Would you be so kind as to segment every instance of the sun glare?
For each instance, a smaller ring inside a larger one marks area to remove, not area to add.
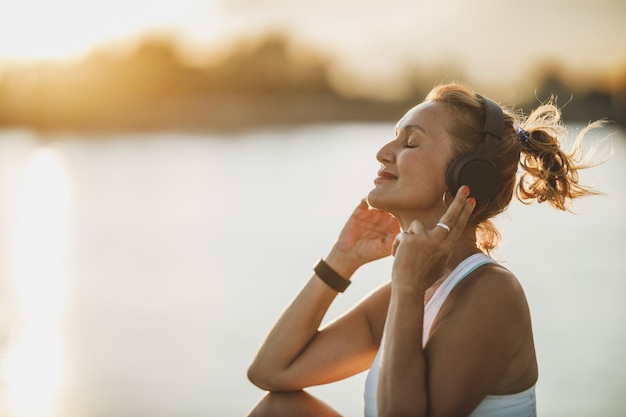
[[[65,368],[64,357],[63,321],[67,305],[67,287],[64,260],[67,242],[68,210],[70,195],[69,179],[55,151],[43,149],[35,152],[28,160],[23,173],[17,223],[12,241],[12,267],[11,280],[15,310],[15,318],[7,352],[0,367],[0,377],[4,390],[4,404],[8,417],[52,417],[58,415],[57,404],[63,385]]]
[[[77,0],[21,0],[12,2],[0,12],[0,59],[8,59],[18,61],[49,59],[65,59],[80,56],[97,46],[125,41],[135,41],[139,36],[158,31],[178,33],[184,36],[198,37],[202,40],[211,40],[218,36],[222,23],[216,1],[206,0],[183,0],[176,2],[157,0],[150,2],[136,2],[132,0],[112,0],[105,2],[88,2]]]

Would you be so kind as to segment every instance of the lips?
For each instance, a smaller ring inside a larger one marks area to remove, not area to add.
[[[379,170],[378,172],[378,176],[375,180],[375,182],[385,181],[390,180],[394,180],[398,178],[397,176],[387,171],[383,170]]]

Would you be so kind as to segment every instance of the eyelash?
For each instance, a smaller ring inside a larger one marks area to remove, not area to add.
[[[404,139],[402,144],[403,148],[405,148],[410,149],[419,147],[419,145],[411,144],[409,142],[411,138],[410,135]],[[398,135],[397,131],[396,133],[396,137]]]

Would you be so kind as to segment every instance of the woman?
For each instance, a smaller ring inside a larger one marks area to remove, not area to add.
[[[251,416],[339,415],[329,407],[301,390],[307,387],[336,381],[369,369],[365,390],[365,416],[535,416],[535,389],[538,373],[530,316],[525,294],[515,276],[488,256],[500,237],[490,219],[506,209],[514,194],[524,202],[546,201],[557,209],[566,210],[569,200],[595,192],[578,184],[577,169],[588,167],[580,163],[583,130],[570,154],[561,151],[559,143],[565,133],[558,108],[551,104],[541,105],[526,120],[459,84],[436,86],[422,103],[410,110],[396,125],[395,137],[376,154],[381,166],[373,189],[348,220],[329,254],[315,268],[315,273],[276,323],[249,369],[249,378],[255,385],[270,392],[252,411]],[[340,318],[320,330],[323,317],[338,291],[343,291],[360,265],[394,254],[391,280]],[[521,163],[523,174],[516,176]]]

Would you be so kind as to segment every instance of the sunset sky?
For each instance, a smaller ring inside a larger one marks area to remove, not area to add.
[[[77,57],[102,44],[123,45],[144,35],[159,32],[171,33],[202,51],[210,51],[227,44],[234,36],[281,30],[329,55],[344,69],[371,78],[398,74],[410,64],[428,67],[442,62],[460,66],[469,77],[500,83],[522,78],[541,61],[560,62],[570,70],[582,74],[613,74],[626,68],[626,0],[473,0],[388,0],[384,1],[328,0],[112,0],[105,1],[65,0],[6,0],[0,8],[0,60],[32,60]]]

